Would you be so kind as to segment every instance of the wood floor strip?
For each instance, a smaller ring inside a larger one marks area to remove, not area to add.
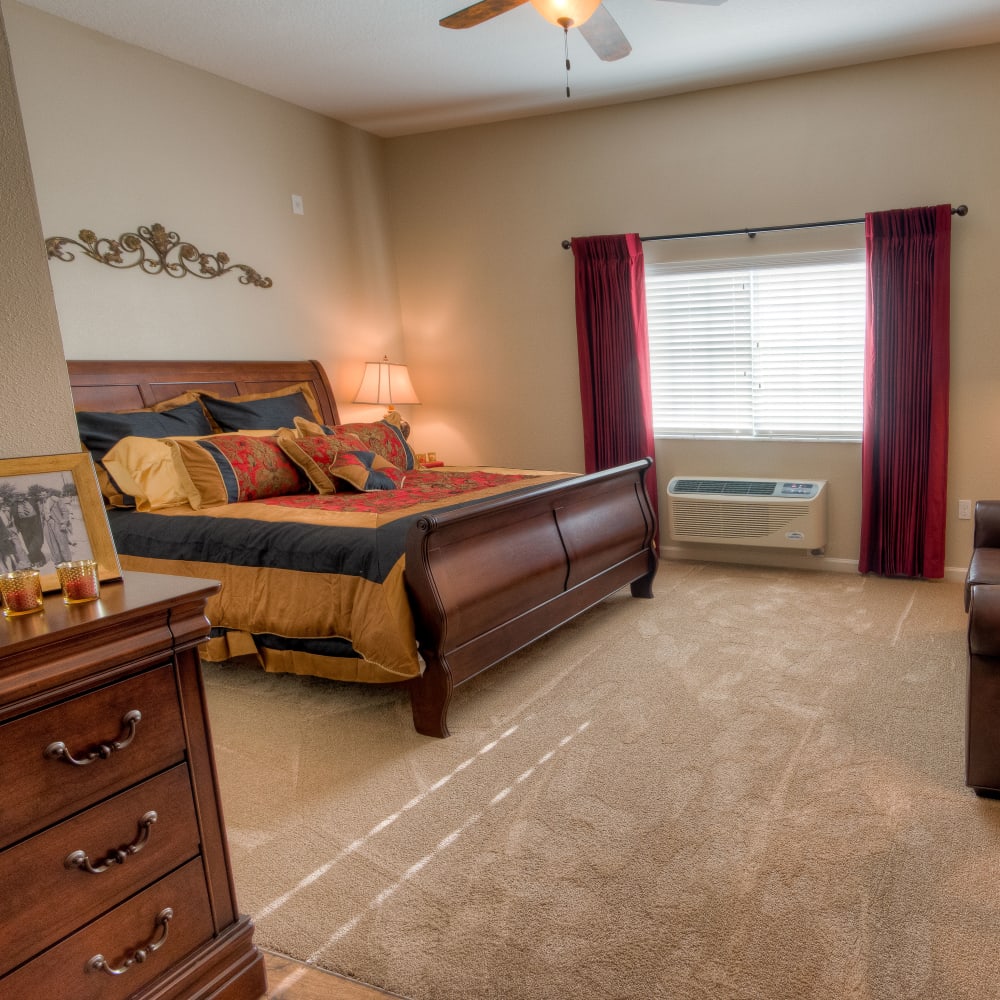
[[[406,999],[294,960],[282,955],[262,950],[265,960],[268,984],[267,1000],[385,1000],[389,998],[396,1000]]]

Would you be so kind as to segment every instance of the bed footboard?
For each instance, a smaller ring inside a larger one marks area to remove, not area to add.
[[[563,624],[628,584],[636,597],[650,597],[658,560],[654,548],[655,518],[645,486],[645,475],[653,462],[649,459],[629,464],[420,519],[409,531],[406,554],[406,580],[416,620],[417,638],[425,666],[422,676],[409,682],[414,723],[419,733],[439,737],[448,736],[447,711],[455,687]]]

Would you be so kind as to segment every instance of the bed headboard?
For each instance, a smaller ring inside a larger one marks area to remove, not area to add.
[[[295,383],[308,382],[313,389],[325,422],[332,425],[340,422],[335,399],[322,365],[315,361],[86,361],[67,361],[74,404],[77,410],[118,411],[139,410],[175,396],[187,390],[206,390],[230,397],[273,391]]]

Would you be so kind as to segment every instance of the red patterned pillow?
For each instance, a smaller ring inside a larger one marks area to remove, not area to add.
[[[402,471],[410,471],[418,467],[415,456],[406,439],[398,411],[390,411],[383,420],[374,422],[341,424],[334,427],[315,423],[300,417],[295,417],[295,425],[299,435],[303,437],[322,435],[352,435],[362,441],[362,449],[373,452],[390,462]]]
[[[314,437],[296,438],[288,434],[279,434],[278,443],[285,453],[306,475],[315,488],[323,495],[350,487],[365,492],[395,489],[403,484],[404,474],[390,462],[363,447],[354,449],[342,447],[348,435],[338,436],[334,434]]]
[[[338,425],[328,429],[319,435],[308,435],[318,437],[329,438],[337,450],[365,450],[366,446],[364,441],[357,435],[344,429],[344,425]],[[326,425],[313,425],[314,427],[322,428]],[[288,437],[285,433],[281,437]]]
[[[169,440],[175,464],[190,504],[194,509],[283,495],[311,492],[309,481],[296,464],[289,460],[275,438],[233,434],[221,434],[200,438],[175,438]]]

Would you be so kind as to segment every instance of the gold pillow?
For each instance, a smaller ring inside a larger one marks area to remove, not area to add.
[[[197,392],[192,390],[186,390],[178,395],[154,404],[146,409],[156,412],[160,412],[164,410],[176,408],[199,399],[201,395]]]
[[[134,498],[136,508],[141,511],[150,511],[177,506],[188,506],[188,493],[179,476],[169,439],[159,439],[130,436],[122,439],[106,453],[103,464],[121,492]]]

